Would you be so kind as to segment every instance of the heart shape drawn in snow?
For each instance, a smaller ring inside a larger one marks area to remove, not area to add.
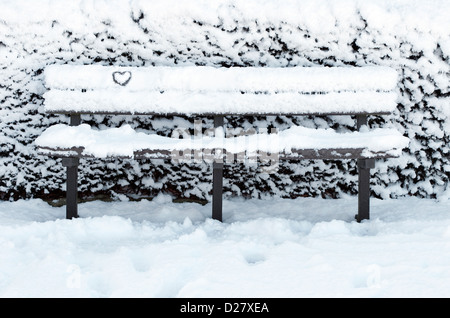
[[[119,72],[121,71],[116,71],[112,73],[113,81],[117,84],[121,85],[122,86],[126,86],[130,81],[132,77],[132,73],[129,71]]]

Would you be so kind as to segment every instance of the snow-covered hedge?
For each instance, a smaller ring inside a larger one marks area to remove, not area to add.
[[[411,139],[410,149],[405,149],[402,158],[378,161],[372,180],[374,194],[380,197],[407,195],[449,198],[450,98],[450,21],[448,17],[450,3],[445,0],[420,1],[330,0],[228,0],[224,1],[208,0],[177,1],[173,0],[134,1],[118,0],[64,1],[2,0],[0,6],[0,199],[13,199],[31,197],[59,197],[64,189],[65,174],[59,160],[37,156],[33,141],[50,125],[68,121],[64,116],[49,116],[43,113],[43,69],[51,64],[92,64],[134,66],[187,64],[217,66],[303,66],[380,65],[395,68],[399,74],[397,111],[391,116],[369,118],[371,127],[386,126],[397,128]],[[161,191],[185,198],[207,198],[211,187],[210,166],[201,164],[173,165],[169,162],[120,160],[112,161],[84,160],[80,172],[80,191],[86,193],[126,193],[140,195],[153,195]],[[255,165],[226,166],[224,183],[226,193],[253,197],[273,194],[285,197],[308,196],[336,196],[356,193],[356,166],[354,161],[314,161],[310,162],[284,162],[276,175],[261,174]],[[227,125],[241,129],[268,127],[286,128],[294,124],[324,128],[330,125],[343,131],[355,129],[354,121],[347,116],[325,118],[283,117],[227,118]],[[143,118],[94,116],[82,119],[99,127],[129,125],[168,136],[176,126],[193,126],[193,117],[161,117]],[[207,118],[202,126],[212,125],[212,118]]]

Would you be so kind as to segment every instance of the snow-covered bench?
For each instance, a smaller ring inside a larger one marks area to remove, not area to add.
[[[213,219],[222,220],[222,189],[223,163],[232,162],[239,158],[265,154],[272,160],[293,159],[358,159],[359,185],[358,221],[369,218],[370,172],[376,158],[398,157],[409,141],[394,129],[367,129],[367,115],[380,115],[392,113],[396,106],[396,95],[393,91],[397,83],[397,75],[394,70],[383,67],[359,67],[221,68],[195,66],[173,67],[132,67],[55,65],[45,69],[45,82],[48,90],[44,95],[44,108],[47,113],[70,115],[70,125],[58,124],[47,129],[36,141],[40,154],[63,157],[63,165],[67,167],[67,218],[77,217],[77,171],[80,157],[92,157],[154,158],[200,160],[212,159],[213,167],[213,185],[212,214]],[[122,127],[97,130],[81,122],[81,114],[166,115],[214,116],[215,135],[181,139],[137,132],[128,125]],[[331,129],[313,129],[295,126],[274,134],[256,134],[226,138],[223,127],[223,116],[252,116],[257,115],[355,115],[358,132],[340,133]]]

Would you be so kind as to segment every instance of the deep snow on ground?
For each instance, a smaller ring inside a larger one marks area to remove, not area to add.
[[[211,204],[203,206],[196,203],[173,203],[170,197],[160,195],[152,201],[87,202],[79,205],[80,219],[64,220],[65,207],[55,208],[38,199],[13,202],[0,202],[0,297],[450,297],[450,200],[440,202],[426,199],[409,198],[385,200],[372,200],[371,220],[357,223],[353,219],[357,205],[356,197],[333,200],[302,198],[292,200],[271,198],[258,200],[229,199],[224,201],[224,223],[210,219]]]

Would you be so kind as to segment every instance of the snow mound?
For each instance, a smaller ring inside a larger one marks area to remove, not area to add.
[[[92,129],[89,125],[70,126],[62,124],[58,124],[49,128],[40,136],[36,140],[36,145],[41,148],[62,149],[69,149],[82,147],[84,155],[102,158],[110,156],[124,156],[132,158],[135,152],[141,150],[155,150],[182,151],[186,149],[198,150],[207,149],[224,149],[232,153],[238,153],[262,151],[269,153],[290,153],[295,149],[324,149],[345,148],[356,149],[360,148],[368,150],[366,155],[370,157],[370,153],[387,152],[394,156],[399,156],[403,148],[407,147],[410,140],[394,129],[377,129],[344,133],[338,133],[332,129],[314,129],[297,126],[286,129],[278,133],[268,134],[257,134],[234,137],[219,135],[212,137],[207,136],[200,138],[190,137],[182,139],[167,137],[135,131],[130,125],[125,125],[119,128],[112,128],[101,130]]]

